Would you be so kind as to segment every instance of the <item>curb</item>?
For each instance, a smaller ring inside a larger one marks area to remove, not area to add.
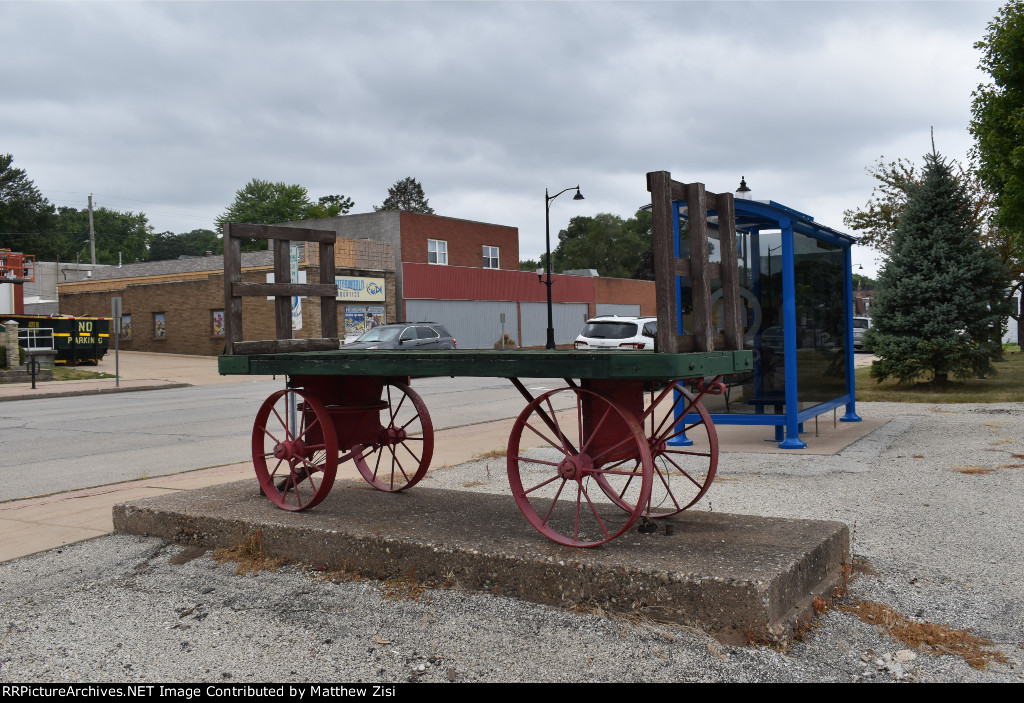
[[[33,399],[116,393],[188,387],[193,384],[171,382],[138,386],[114,387],[60,390],[46,390],[38,389],[34,392],[30,392],[14,395],[6,395],[0,394],[0,402]]]

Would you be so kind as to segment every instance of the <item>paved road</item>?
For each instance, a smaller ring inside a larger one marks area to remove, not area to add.
[[[261,401],[284,384],[278,379],[130,393],[27,400],[0,404],[0,500],[17,499],[249,460],[249,441],[253,420]],[[518,415],[526,403],[506,379],[431,378],[414,380],[414,387],[425,399],[436,429],[466,425]],[[554,381],[526,380],[535,395],[562,383]]]

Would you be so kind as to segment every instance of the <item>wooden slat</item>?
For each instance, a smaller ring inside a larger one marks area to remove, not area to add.
[[[303,228],[295,228],[272,225],[263,225],[243,223],[230,223],[231,231],[231,236],[242,238],[267,239],[293,241],[334,242],[336,238],[336,232],[329,230],[322,230]]]
[[[290,339],[292,335],[291,295],[276,295],[275,300],[275,320],[276,338],[281,339]],[[285,239],[273,239],[272,243],[274,255],[274,264],[275,282],[290,282],[290,242]]]
[[[695,339],[695,351],[706,352],[714,351],[710,310],[710,277],[708,269],[708,243],[707,204],[704,185],[700,183],[686,184],[688,214],[693,312],[693,332]]]
[[[231,224],[225,224],[223,230],[224,260],[225,300],[225,354],[234,354],[233,347],[242,338],[242,298],[233,295],[232,285],[241,281],[241,244],[239,240],[231,236]]]
[[[324,284],[281,283],[237,282],[232,285],[232,295],[241,297],[258,296],[331,296],[332,300],[337,294],[337,287],[335,283],[330,285]]]
[[[321,335],[325,338],[333,338],[338,337],[337,301],[337,289],[335,279],[335,246],[334,241],[319,244],[318,260],[321,284],[328,286],[334,291],[330,294],[323,294],[320,301],[321,325]]]
[[[743,349],[743,322],[741,318],[741,305],[739,291],[739,273],[736,236],[734,200],[731,193],[716,195],[716,209],[718,213],[721,248],[721,262],[719,279],[722,287],[724,310],[724,348],[734,350]]]
[[[677,353],[676,278],[672,206],[672,181],[668,172],[660,171],[647,174],[648,186],[652,199],[652,241],[655,276],[656,304],[658,320],[657,347],[660,352]]]

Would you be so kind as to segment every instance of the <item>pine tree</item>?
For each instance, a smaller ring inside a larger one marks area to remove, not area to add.
[[[908,202],[892,240],[889,259],[882,268],[872,312],[875,326],[866,332],[865,345],[880,358],[872,365],[871,374],[880,381],[893,377],[905,384],[930,375],[936,384],[945,384],[950,376],[961,378],[992,372],[991,355],[999,343],[1003,295],[1008,282],[996,257],[982,246],[972,220],[969,197],[964,186],[941,156],[936,153],[926,155],[920,183],[909,187]]]
[[[412,177],[408,177],[395,183],[388,191],[388,196],[381,206],[374,206],[374,211],[401,211],[433,215],[435,211],[429,206],[429,202],[426,198],[421,184]]]

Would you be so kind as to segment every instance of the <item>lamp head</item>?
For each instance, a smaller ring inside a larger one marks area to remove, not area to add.
[[[573,197],[574,200],[582,200],[586,199],[583,197],[581,193],[578,185],[576,189],[576,193]]]

